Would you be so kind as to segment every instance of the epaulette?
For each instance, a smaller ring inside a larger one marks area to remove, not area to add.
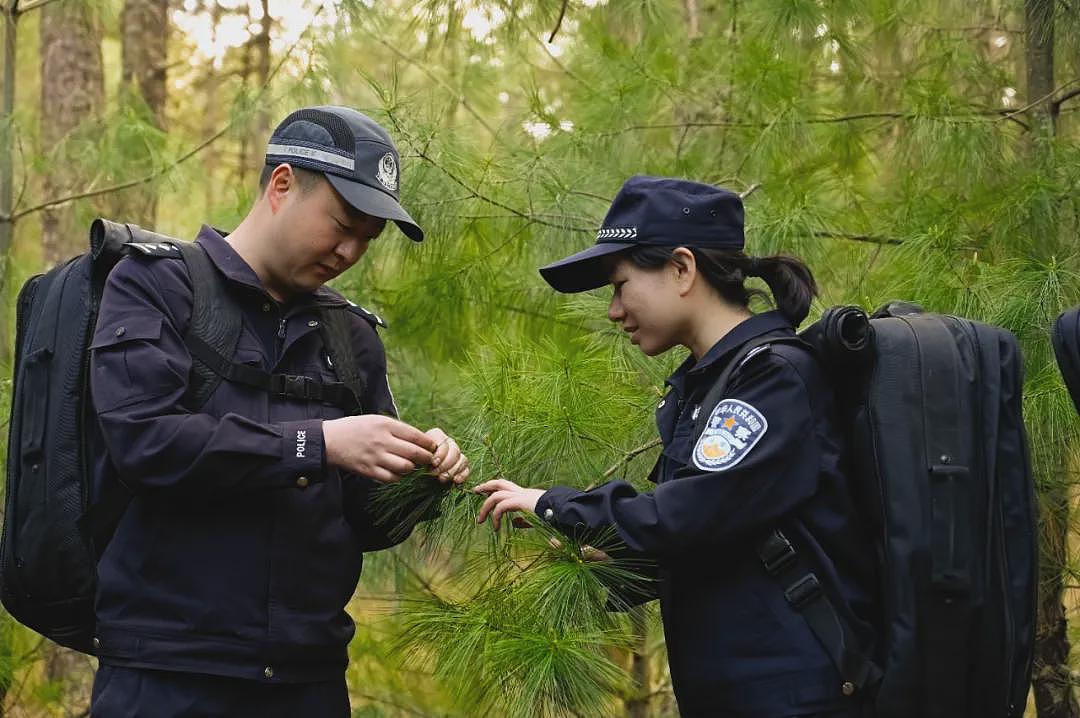
[[[354,313],[362,317],[374,326],[379,326],[387,329],[387,323],[378,315],[355,303],[350,300],[345,300],[348,302],[350,310]]]
[[[162,242],[128,242],[123,245],[132,254],[138,253],[142,255],[156,257],[167,257],[180,258],[181,256],[179,247],[174,244]]]
[[[767,352],[771,350],[771,345],[767,343],[756,347],[746,354],[746,355],[741,361],[736,369],[737,370],[746,365],[750,360],[759,355]]]

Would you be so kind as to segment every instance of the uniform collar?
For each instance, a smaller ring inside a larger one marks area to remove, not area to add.
[[[206,250],[211,261],[228,280],[254,289],[265,295],[270,296],[261,281],[252,268],[224,238],[228,233],[204,224],[195,240]],[[341,295],[326,286],[321,286],[315,292],[296,296],[290,299],[286,304],[292,306],[310,303],[325,305],[336,305],[348,303]]]
[[[695,360],[693,356],[688,357],[666,382],[681,391],[688,377],[696,377],[709,371],[724,360],[729,358],[740,347],[750,340],[766,334],[782,331],[790,333],[794,330],[789,320],[776,310],[753,315],[737,325],[712,346],[700,360]]]

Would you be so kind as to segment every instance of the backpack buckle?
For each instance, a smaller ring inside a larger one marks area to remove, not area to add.
[[[300,375],[287,375],[279,374],[272,377],[273,384],[272,391],[280,395],[281,398],[292,398],[306,400],[311,400],[315,398],[312,391],[312,387],[314,383],[312,379],[306,376]]]
[[[781,531],[776,530],[765,540],[759,551],[759,556],[766,571],[770,576],[775,576],[782,572],[796,561],[796,555],[794,547]]]
[[[789,604],[797,610],[801,610],[806,604],[818,597],[822,592],[821,585],[815,574],[812,572],[804,576],[787,588],[784,592],[785,597]]]

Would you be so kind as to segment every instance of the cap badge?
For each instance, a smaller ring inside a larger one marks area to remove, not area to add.
[[[386,153],[379,161],[376,179],[385,187],[391,191],[397,191],[398,187],[398,170],[396,161],[392,153]]]
[[[597,231],[597,240],[604,239],[633,239],[637,237],[637,226],[631,227],[617,227],[603,228]]]

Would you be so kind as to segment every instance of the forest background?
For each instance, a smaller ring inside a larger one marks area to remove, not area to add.
[[[27,277],[85,248],[88,221],[102,215],[191,239],[202,222],[232,228],[253,201],[267,133],[278,119],[300,104],[331,103],[358,106],[388,127],[401,149],[403,201],[429,234],[419,246],[390,229],[336,286],[385,318],[391,380],[406,421],[447,429],[471,454],[476,481],[501,475],[527,485],[591,485],[617,475],[642,486],[657,452],[651,416],[666,377],[684,354],[644,359],[604,318],[609,289],[567,299],[544,286],[535,267],[589,244],[615,190],[633,173],[684,176],[746,192],[749,249],[755,254],[793,252],[810,262],[823,289],[814,311],[845,302],[872,308],[894,297],[1006,326],[1021,338],[1027,359],[1026,410],[1036,468],[1041,514],[1040,614],[1031,716],[1080,717],[1075,697],[1078,577],[1075,508],[1078,421],[1052,360],[1047,329],[1059,311],[1080,301],[1077,231],[1080,227],[1080,2],[1073,0],[2,0],[5,46],[0,138],[0,398],[8,405],[14,297]],[[356,716],[662,716],[675,714],[655,607],[612,615],[603,611],[603,575],[621,568],[585,561],[572,541],[555,548],[540,530],[493,532],[472,522],[476,502],[461,492],[444,505],[443,517],[395,549],[370,557],[351,609],[359,622],[348,676]],[[93,661],[49,644],[3,615],[0,619],[0,717],[86,716]]]

